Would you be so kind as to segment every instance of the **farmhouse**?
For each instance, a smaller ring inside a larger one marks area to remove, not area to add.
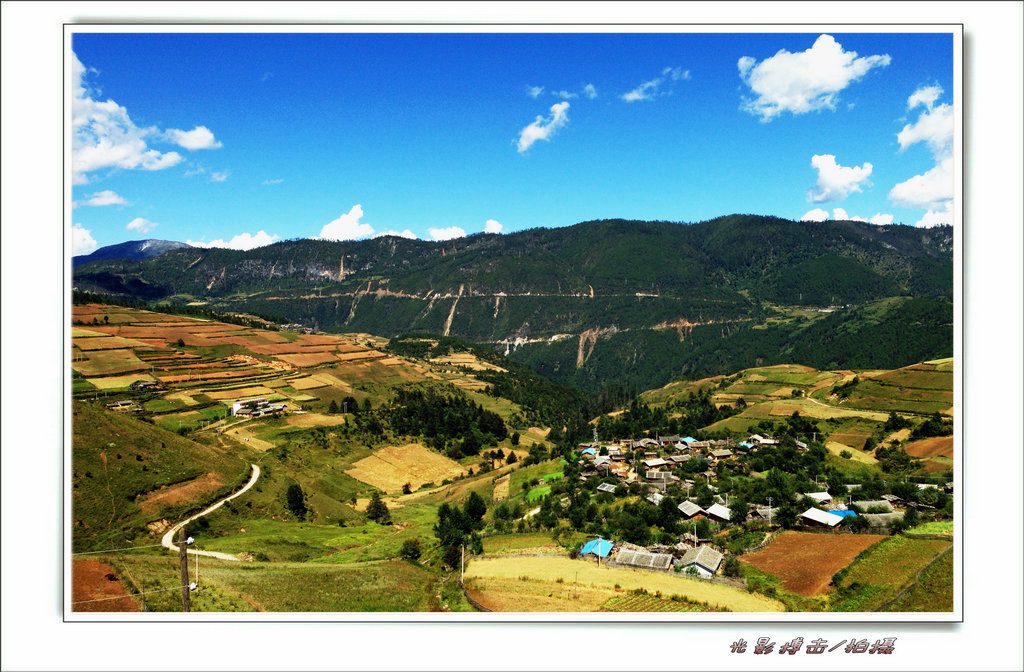
[[[684,569],[691,566],[695,567],[699,575],[706,578],[710,578],[716,573],[722,562],[723,558],[723,554],[707,546],[701,546],[701,547],[688,550],[679,562]]]
[[[680,463],[685,462],[691,459],[691,455],[671,455],[668,459],[675,463]]]
[[[656,506],[660,505],[661,501],[664,499],[664,495],[659,492],[654,492],[645,499],[652,504]]]
[[[863,500],[851,502],[851,506],[855,506],[863,512],[867,513],[872,509],[884,510],[885,513],[889,513],[893,511],[893,507],[889,501],[883,499],[879,500]],[[883,512],[883,511],[875,511],[878,512]]]
[[[678,505],[678,509],[685,519],[690,519],[699,514],[703,513],[703,509],[694,502],[687,500]]]
[[[616,485],[608,483],[602,483],[597,486],[596,490],[600,492],[606,492],[604,493],[614,494],[616,487]]]
[[[831,501],[831,497],[828,492],[815,492],[813,493],[804,493],[804,497],[805,496],[810,498],[819,504],[823,504]]]
[[[801,450],[805,450],[805,452],[808,448],[808,445],[804,442],[797,440],[795,442],[796,447]]]
[[[667,446],[674,445],[680,442],[682,439],[678,436],[658,436],[658,442],[663,446]]]
[[[158,383],[154,381],[141,380],[137,380],[130,384],[130,389],[135,390],[140,390],[157,387]]]
[[[267,414],[280,411],[285,409],[286,405],[282,403],[278,404],[270,404],[266,398],[256,398],[247,400],[237,401],[232,404],[231,414],[234,416],[239,416],[260,417]]]
[[[804,522],[810,526],[834,528],[842,522],[843,517],[812,507],[800,515]]]
[[[708,517],[723,522],[727,522],[730,520],[731,510],[723,505],[717,503],[710,506],[706,511]]]
[[[611,552],[614,545],[613,541],[599,538],[590,541],[585,544],[580,551],[580,556],[585,555],[592,554],[599,558],[607,558]]]
[[[618,553],[615,559],[616,564],[639,568],[666,571],[671,567],[672,561],[672,554],[652,553],[642,550],[622,549]]]
[[[123,412],[127,412],[137,410],[133,402],[129,400],[122,400],[104,405],[108,409]]]
[[[722,459],[726,459],[733,456],[733,452],[728,449],[723,449],[719,450],[711,451],[711,456],[716,462]]]
[[[662,458],[658,457],[660,458],[647,459],[642,462],[649,469],[653,469],[659,467],[664,466],[668,464],[668,462]]]

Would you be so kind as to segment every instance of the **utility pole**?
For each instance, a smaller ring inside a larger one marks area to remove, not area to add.
[[[772,508],[772,497],[769,496],[767,499],[768,499],[769,508],[768,509],[768,517],[769,527],[771,524]]]
[[[187,548],[184,527],[180,527],[178,531],[179,562],[182,597],[182,608],[185,613],[190,612],[190,589],[188,577]]]
[[[464,580],[464,554],[465,548],[464,543],[461,548],[460,569],[460,585]]]

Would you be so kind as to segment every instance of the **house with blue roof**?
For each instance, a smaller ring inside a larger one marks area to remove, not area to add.
[[[599,558],[607,558],[611,551],[614,545],[613,541],[599,538],[590,541],[585,544],[580,551],[580,555],[594,554]]]

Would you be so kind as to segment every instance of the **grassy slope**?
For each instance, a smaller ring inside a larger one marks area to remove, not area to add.
[[[132,542],[149,543],[155,538],[145,528],[146,524],[164,518],[176,519],[200,505],[211,502],[246,482],[250,470],[248,461],[242,455],[192,441],[128,416],[110,411],[91,403],[76,401],[73,405],[73,433],[71,475],[72,493],[73,547],[75,551],[127,546]],[[149,514],[141,509],[136,499],[163,486],[181,483],[211,472],[223,485],[177,504],[159,506]]]

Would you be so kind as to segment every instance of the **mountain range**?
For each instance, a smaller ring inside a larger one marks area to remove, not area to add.
[[[761,365],[796,362],[819,368],[856,367],[892,368],[952,354],[953,236],[951,227],[924,229],[853,222],[797,222],[773,217],[733,215],[693,224],[602,219],[554,229],[532,229],[504,235],[486,234],[439,242],[383,237],[359,241],[290,240],[248,251],[196,248],[160,240],[166,251],[138,258],[158,246],[125,249],[126,258],[111,258],[121,251],[106,247],[75,263],[74,286],[79,290],[173,303],[202,303],[218,310],[252,313],[329,332],[367,332],[390,337],[421,331],[485,343],[561,382],[594,390],[620,384],[650,389],[678,377],[710,375]]]

